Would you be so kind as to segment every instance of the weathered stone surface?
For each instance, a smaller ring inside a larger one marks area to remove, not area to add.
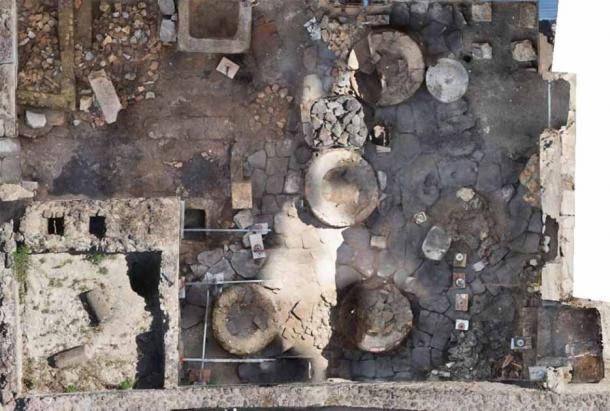
[[[265,191],[269,194],[281,194],[283,190],[284,186],[284,176],[280,175],[272,175],[267,178]]]
[[[204,318],[205,310],[203,307],[187,304],[182,307],[181,312],[181,325],[182,329],[187,329],[192,327],[198,324],[203,322]]]
[[[537,54],[535,48],[530,40],[525,40],[520,42],[513,42],[511,45],[512,49],[512,53],[513,59],[519,62],[537,61]]]
[[[174,0],[158,0],[158,3],[161,14],[168,16],[170,16],[176,13],[176,9],[175,5]]]
[[[47,124],[47,119],[44,113],[35,112],[28,110],[26,112],[26,124],[30,127],[34,129],[39,129],[44,128]]]
[[[438,100],[445,103],[453,102],[459,100],[466,92],[468,87],[469,79],[468,73],[461,63],[456,60],[441,58],[436,65],[429,68],[426,74],[426,85],[430,93]]]
[[[254,218],[252,212],[252,210],[242,210],[235,214],[236,215],[232,218],[238,228],[243,229],[248,228],[254,224]]]
[[[456,188],[466,186],[472,186],[476,183],[477,177],[477,165],[474,161],[465,159],[450,159],[441,161],[439,165],[439,168],[441,183],[444,188]]]
[[[234,252],[231,258],[231,265],[235,271],[242,277],[249,279],[256,277],[261,268],[260,260],[253,260],[252,256],[252,252],[248,250],[241,250],[243,251]]]
[[[491,2],[485,2],[483,3],[476,3],[472,4],[471,9],[472,17],[473,21],[478,22],[492,22],[492,6]]]
[[[493,58],[493,49],[489,43],[472,43],[472,56],[474,60],[488,60]]]
[[[251,166],[255,168],[262,169],[264,170],[266,166],[267,156],[265,150],[259,150],[248,157],[247,160],[250,165]]]
[[[284,193],[289,194],[297,194],[302,192],[303,186],[303,178],[301,172],[294,170],[290,170],[287,175],[285,180],[283,189]]]
[[[352,374],[359,377],[363,378],[367,378],[371,379],[375,377],[376,373],[376,362],[373,360],[366,360],[362,361],[352,362]]]
[[[358,272],[352,268],[346,265],[341,265],[337,268],[336,275],[336,286],[338,290],[343,289],[357,282],[362,280],[362,275]]]
[[[73,367],[83,363],[88,360],[88,351],[86,347],[81,345],[81,346],[74,347],[56,354],[53,356],[52,361],[55,367],[60,369]]]
[[[430,229],[422,245],[422,250],[425,256],[429,259],[439,261],[443,258],[451,245],[451,238],[441,227],[435,226]]]
[[[201,252],[197,257],[198,262],[207,267],[211,267],[217,263],[223,258],[224,254],[223,249],[219,248],[218,249],[210,250]]]
[[[0,184],[0,201],[5,202],[17,201],[17,200],[34,198],[34,193],[24,188],[20,185],[16,184]]]
[[[106,74],[104,70],[91,72],[88,77],[92,89],[96,97],[99,106],[103,113],[106,123],[110,124],[116,122],[118,114],[122,107],[121,103],[112,82]]]
[[[443,295],[431,295],[433,296],[424,297],[419,300],[419,305],[424,309],[432,312],[441,313],[441,314],[445,312],[450,308],[450,304],[447,298]]]
[[[276,157],[274,158],[268,158],[266,165],[266,171],[265,171],[268,176],[277,175],[281,175],[281,176],[285,175],[288,169],[289,158],[282,158]]]
[[[170,19],[162,19],[160,27],[159,37],[161,41],[169,43],[176,42],[177,36],[176,26],[175,22]]]
[[[428,347],[417,347],[412,350],[411,357],[411,364],[415,369],[425,371],[431,369],[430,348]]]

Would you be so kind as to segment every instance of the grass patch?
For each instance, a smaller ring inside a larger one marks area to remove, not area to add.
[[[107,275],[109,271],[107,267],[99,267],[98,270],[98,274],[103,275]]]
[[[97,266],[101,264],[107,256],[102,253],[98,252],[91,252],[87,254],[86,259],[88,261],[92,264]]]
[[[123,390],[125,390],[132,389],[134,385],[134,381],[132,379],[128,378],[119,383],[118,388],[118,389]]]
[[[68,384],[70,385],[66,386],[64,391],[67,393],[72,393],[77,392],[79,391],[78,387],[77,387],[73,384]]]
[[[30,266],[30,248],[26,245],[18,245],[17,249],[13,254],[13,268],[16,279],[22,286],[25,284],[27,277],[27,272]]]

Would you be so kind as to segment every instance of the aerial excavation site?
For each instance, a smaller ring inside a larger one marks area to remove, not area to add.
[[[544,14],[537,1],[317,0],[0,0],[0,410],[116,410],[297,409],[301,408],[434,410],[477,409],[610,409],[610,304],[573,297],[575,75],[552,71],[556,16]]]

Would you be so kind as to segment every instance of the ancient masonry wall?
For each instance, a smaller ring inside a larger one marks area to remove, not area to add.
[[[11,404],[14,398],[21,390],[21,352],[19,348],[21,344],[21,336],[19,316],[18,283],[15,278],[11,266],[11,256],[16,247],[12,224],[7,223],[0,226],[0,410],[3,404]]]
[[[206,408],[257,407],[265,408],[276,407],[309,407],[338,406],[391,409],[444,410],[469,409],[477,410],[498,409],[575,410],[597,410],[610,408],[610,394],[606,389],[593,392],[564,394],[497,383],[430,382],[413,383],[378,383],[374,384],[341,382],[316,385],[299,384],[268,387],[244,386],[191,387],[167,390],[122,391],[82,394],[67,394],[51,396],[33,396],[22,399],[18,405],[27,410],[136,410],[173,410]]]
[[[16,4],[15,0],[0,0],[0,185],[7,183],[17,183],[21,180],[20,158],[20,146],[17,138],[16,113],[17,57],[17,29]]]
[[[177,387],[178,382],[179,360],[178,344],[179,338],[179,316],[178,283],[180,229],[180,201],[176,198],[157,198],[101,201],[70,201],[34,202],[28,207],[19,227],[19,233],[12,235],[12,225],[6,224],[0,237],[0,248],[6,261],[10,263],[10,255],[15,248],[15,240],[22,241],[34,253],[87,252],[93,249],[109,253],[150,252],[161,252],[161,276],[159,287],[161,310],[164,312],[165,388]],[[18,297],[16,281],[7,263],[0,279],[0,323],[1,341],[0,384],[3,376],[8,382],[2,390],[4,404],[9,403],[11,394],[22,395],[20,384],[21,377],[20,362],[21,350],[18,311]],[[89,216],[106,216],[106,234],[101,240],[89,232]],[[47,220],[51,217],[64,217],[64,235],[48,235]]]
[[[560,130],[545,130],[540,137],[540,198],[543,215],[556,221],[559,227],[556,241],[557,257],[552,261],[546,263],[542,269],[541,291],[542,299],[565,302],[572,305],[597,309],[600,313],[605,371],[605,378],[597,386],[610,390],[610,304],[606,302],[578,300],[573,298],[573,289],[574,267],[573,263],[574,249],[575,203],[575,185],[576,103],[576,76],[572,74],[546,73],[548,79],[562,79],[570,83],[570,109],[567,125]],[[580,391],[592,389],[590,385],[564,383],[550,388],[563,392]]]
[[[0,138],[5,137],[16,137],[16,128],[15,95],[17,76],[17,32],[16,27],[17,21],[15,0],[0,0]]]

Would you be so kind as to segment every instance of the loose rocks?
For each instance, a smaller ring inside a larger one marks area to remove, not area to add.
[[[349,96],[342,96],[333,99],[325,98],[317,100],[313,105],[311,111],[311,122],[313,129],[313,135],[311,141],[311,145],[316,148],[321,147],[347,146],[362,147],[364,144],[368,135],[368,130],[364,120],[364,112],[361,104],[356,98]]]

